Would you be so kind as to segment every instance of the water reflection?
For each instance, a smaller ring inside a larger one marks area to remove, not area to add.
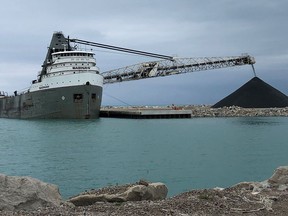
[[[281,124],[281,117],[277,118],[273,117],[242,117],[240,118],[235,118],[234,123],[242,125],[259,126],[270,126],[277,125]]]

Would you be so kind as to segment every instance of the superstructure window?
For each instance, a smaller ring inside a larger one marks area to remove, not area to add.
[[[91,99],[96,100],[96,94],[94,93],[91,94]]]
[[[73,97],[75,103],[82,103],[83,101],[83,94],[74,94]]]

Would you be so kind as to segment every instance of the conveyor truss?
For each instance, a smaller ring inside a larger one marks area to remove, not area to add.
[[[132,49],[103,44],[88,41],[77,39],[68,39],[68,43],[72,42],[100,48],[129,53],[139,55],[152,57],[157,58],[164,59],[164,60],[144,62],[108,71],[101,73],[104,78],[104,84],[135,80],[157,77],[169,76],[170,75],[182,74],[192,72],[210,70],[230,67],[247,65],[251,65],[255,76],[256,76],[253,64],[255,64],[255,58],[247,54],[242,54],[241,56],[219,57],[208,57],[186,58],[174,57]]]
[[[254,58],[248,55],[241,55],[243,56],[225,57],[214,57],[192,58],[173,58],[173,60],[166,60],[154,61],[146,62],[124,67],[104,72],[101,74],[104,78],[104,84],[106,84],[125,81],[136,80],[155,77],[159,77],[171,75],[182,74],[192,72],[208,70],[217,69],[236,66],[241,66],[249,64],[252,65],[254,71],[253,65],[255,62]]]

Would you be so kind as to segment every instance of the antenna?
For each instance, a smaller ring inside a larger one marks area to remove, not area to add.
[[[67,44],[62,44],[64,48],[64,51],[66,51]]]

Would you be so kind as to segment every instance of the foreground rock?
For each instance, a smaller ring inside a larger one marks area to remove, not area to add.
[[[39,180],[29,177],[25,177],[7,176],[0,173],[0,210],[34,210],[45,207],[50,206],[60,206],[62,199],[57,186],[39,181]]]
[[[148,200],[119,202],[95,202],[93,205],[73,207],[67,205],[58,207],[50,207],[42,208],[36,211],[22,211],[6,212],[0,211],[0,215],[8,216],[29,215],[92,215],[106,216],[110,215],[125,216],[139,215],[160,216],[172,215],[179,216],[198,216],[233,215],[266,216],[275,215],[280,216],[288,215],[288,192],[287,188],[288,184],[288,166],[278,167],[272,177],[262,182],[243,182],[231,187],[223,189],[219,188],[198,190],[193,190],[167,199],[152,201]],[[103,194],[120,194],[137,185],[124,185],[104,188],[97,190],[92,190],[81,195],[91,195],[93,194],[97,196]]]
[[[268,179],[268,183],[272,186],[276,186],[281,187],[288,186],[288,166],[281,166],[279,167],[278,167],[272,176],[272,177]]]
[[[142,184],[136,185],[130,187],[125,191],[121,193],[111,194],[106,193],[102,194],[87,194],[81,195],[74,197],[69,200],[67,200],[77,206],[84,206],[91,205],[97,202],[119,202],[136,201],[149,200],[153,201],[158,200],[162,200],[166,198],[168,191],[168,190],[165,184],[161,183],[146,183]]]

